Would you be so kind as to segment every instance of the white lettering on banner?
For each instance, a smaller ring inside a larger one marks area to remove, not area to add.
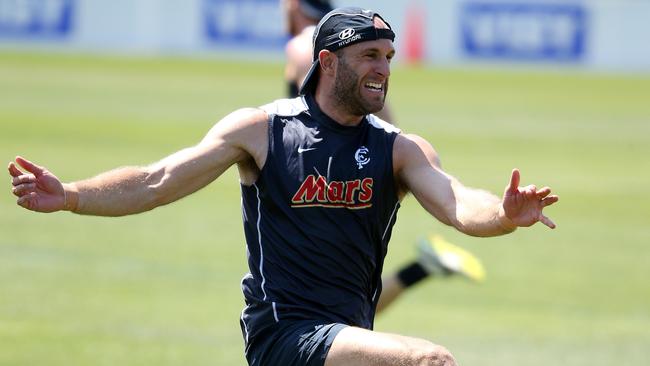
[[[277,21],[269,21],[269,19],[282,19],[282,11],[278,2],[271,0],[204,0],[204,19],[207,39],[214,43],[234,44],[245,47],[257,48],[261,46],[276,47],[282,46],[286,41],[286,34],[282,23]]]
[[[552,26],[553,34],[553,38],[558,46],[558,50],[570,50],[573,43],[575,35],[582,31],[581,30],[573,19],[567,15],[556,17],[554,19],[554,25]]]
[[[22,25],[27,26],[30,22],[30,2],[26,1],[4,0],[0,0],[0,26],[4,28],[16,28]]]
[[[248,25],[253,35],[258,38],[263,38],[271,36],[280,36],[284,38],[285,32],[282,22],[276,21],[268,21],[271,19],[281,19],[281,14],[279,13],[279,9],[276,3],[271,3],[265,2],[260,4],[248,3],[245,14],[252,14],[252,22]]]
[[[226,3],[220,11],[213,11],[214,15],[217,22],[216,23],[220,31],[225,35],[229,35],[236,34],[239,28],[238,27],[237,5],[233,3]]]
[[[542,16],[534,14],[524,14],[505,13],[497,14],[493,17],[477,17],[479,22],[484,21],[482,27],[478,30],[486,36],[486,41],[481,46],[488,47],[498,44],[526,52],[533,52],[541,49],[546,45],[553,48],[566,50],[571,48],[573,37],[576,31],[576,25],[568,15]]]
[[[64,34],[68,32],[70,27],[70,20],[69,18],[72,5],[72,0],[0,0],[0,33],[13,34],[43,35],[54,34]]]
[[[584,53],[586,26],[586,15],[584,10],[580,5],[566,4],[479,2],[470,2],[463,8],[461,22],[464,49],[468,55],[472,56],[520,59],[531,59],[578,60]]]
[[[45,26],[52,29],[55,28],[59,21],[66,5],[63,0],[50,0],[48,1],[41,1],[41,12],[40,14],[43,20]]]

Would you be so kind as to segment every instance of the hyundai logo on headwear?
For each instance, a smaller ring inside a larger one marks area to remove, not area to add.
[[[351,37],[355,34],[355,32],[354,28],[347,28],[339,33],[339,39],[343,40],[347,39]]]

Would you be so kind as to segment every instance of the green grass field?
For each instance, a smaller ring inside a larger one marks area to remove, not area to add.
[[[412,257],[417,237],[435,231],[478,254],[488,271],[488,282],[477,287],[460,279],[429,280],[413,290],[377,319],[376,329],[426,338],[447,346],[463,365],[493,366],[574,366],[649,365],[650,357],[650,79],[586,75],[564,72],[478,71],[395,68],[392,76],[390,101],[402,129],[425,136],[439,152],[445,169],[468,184],[501,194],[513,166],[521,169],[524,184],[550,185],[562,200],[546,212],[559,226],[554,232],[540,225],[504,237],[484,239],[466,237],[429,218],[412,197],[403,203],[385,266],[391,271]],[[142,215],[120,218],[83,217],[67,213],[37,214],[16,207],[7,174],[0,200],[0,365],[158,365],[245,365],[238,321],[243,302],[239,283],[246,270],[238,181],[234,168],[219,180],[198,193],[172,205]],[[243,106],[257,106],[284,95],[281,64],[229,63],[215,60],[129,59],[4,53],[0,55],[0,156],[5,164],[19,154],[44,165],[65,181],[81,179],[120,165],[145,164],[199,141],[207,130],[227,112]]]

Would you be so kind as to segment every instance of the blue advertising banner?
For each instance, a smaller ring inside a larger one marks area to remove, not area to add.
[[[0,37],[19,38],[42,38],[63,37],[69,35],[72,30],[72,18],[75,4],[75,0],[0,0]]]
[[[574,62],[579,61],[584,57],[587,32],[587,13],[584,7],[578,4],[551,2],[502,2],[472,1],[461,4],[460,21],[462,40],[462,48],[466,56],[473,58],[490,58],[502,60],[516,60]]]
[[[257,49],[261,48],[270,49],[282,49],[289,38],[284,28],[282,11],[279,0],[203,0],[203,17],[205,36],[209,43],[246,48]]]

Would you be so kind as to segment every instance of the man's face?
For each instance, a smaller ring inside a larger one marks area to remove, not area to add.
[[[388,89],[388,82],[390,74],[390,62],[395,53],[392,41],[385,39],[358,43],[347,47],[336,52],[338,62],[333,93],[338,105],[346,109],[350,113],[359,116],[378,112],[383,108]]]

